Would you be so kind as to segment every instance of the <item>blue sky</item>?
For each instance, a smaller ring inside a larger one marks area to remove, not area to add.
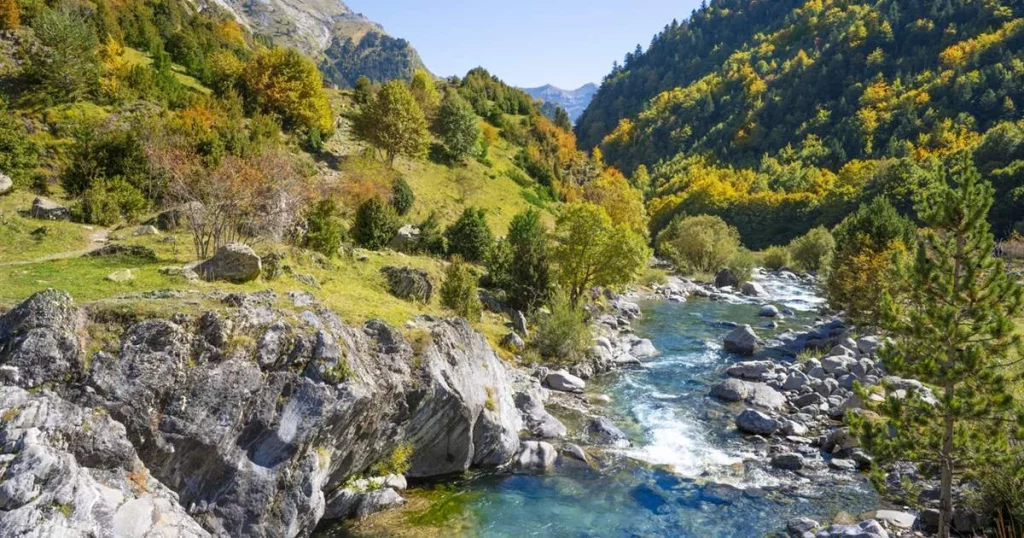
[[[428,68],[439,76],[462,75],[473,67],[482,66],[511,84],[524,87],[538,86],[548,83],[571,90],[588,82],[600,83],[601,78],[609,72],[613,61],[620,60],[639,43],[646,49],[652,37],[674,18],[684,20],[701,0],[363,0],[344,0],[350,8],[381,24],[389,34],[409,40],[419,52]]]

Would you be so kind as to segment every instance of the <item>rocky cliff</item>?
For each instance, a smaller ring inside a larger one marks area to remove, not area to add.
[[[183,307],[170,317],[145,319],[111,315],[110,305],[77,306],[66,293],[48,290],[35,295],[0,319],[0,534],[36,536],[70,535],[193,536],[307,536],[326,512],[344,515],[342,508],[330,506],[345,487],[402,446],[411,447],[409,475],[424,477],[508,464],[520,449],[519,434],[524,422],[515,406],[516,395],[536,390],[536,382],[514,374],[465,320],[416,319],[416,329],[424,335],[413,347],[399,332],[375,320],[354,328],[305,299],[292,303],[269,292],[201,298],[209,310]]]
[[[598,90],[598,86],[592,83],[588,83],[574,90],[565,90],[549,84],[535,88],[524,88],[523,90],[534,98],[543,102],[542,109],[548,115],[553,116],[553,107],[557,106],[565,109],[573,123],[582,115]]]

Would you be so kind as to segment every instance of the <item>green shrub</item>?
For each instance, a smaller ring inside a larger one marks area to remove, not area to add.
[[[361,204],[357,212],[353,233],[355,241],[359,246],[373,250],[378,250],[386,247],[397,233],[401,225],[399,218],[393,207],[377,198],[371,198]]]
[[[130,222],[136,221],[149,205],[147,200],[137,189],[127,182],[119,178],[115,178],[108,180],[98,181],[82,194],[81,198],[73,208],[73,217],[77,220],[87,224],[106,226],[114,225],[123,219]]]
[[[785,247],[779,246],[771,246],[763,251],[761,256],[762,260],[762,264],[767,270],[775,271],[790,266],[791,262],[789,250]]]
[[[328,257],[333,257],[337,254],[345,234],[345,224],[341,217],[341,210],[333,199],[327,198],[316,203],[308,210],[306,218],[307,230],[304,241],[305,247],[315,251]]]
[[[464,260],[474,263],[484,262],[494,242],[494,238],[487,222],[485,210],[468,207],[463,212],[459,219],[448,228],[445,233],[448,243],[448,254],[455,256],[461,256]]]
[[[392,204],[398,215],[403,216],[409,213],[413,206],[415,201],[415,195],[410,185],[403,178],[399,177],[392,183]]]
[[[757,264],[757,256],[752,252],[744,248],[739,248],[729,262],[727,266],[733,273],[740,284],[750,281],[753,276],[753,271]]]
[[[12,114],[7,111],[4,101],[0,98],[0,172],[7,174],[17,185],[28,186],[31,182],[33,173],[38,163],[39,148],[28,136],[22,123]]]
[[[466,263],[456,256],[445,272],[445,278],[440,291],[442,306],[453,311],[458,315],[472,321],[479,321],[482,310],[477,289],[477,277]]]
[[[420,236],[418,244],[418,251],[437,256],[444,256],[447,248],[445,237],[441,229],[439,218],[436,211],[432,211],[427,217],[419,226],[420,232]]]
[[[667,258],[683,271],[712,273],[726,266],[736,255],[740,247],[740,237],[738,231],[717,216],[701,215],[692,217],[677,217],[663,230],[657,236],[656,247],[659,254]]]
[[[585,321],[583,311],[573,307],[569,295],[560,289],[552,294],[549,303],[550,313],[540,316],[532,344],[543,358],[556,363],[572,364],[583,359],[592,342],[590,328]]]
[[[826,271],[831,264],[836,245],[835,239],[826,227],[818,227],[808,231],[805,235],[793,240],[788,247],[793,261],[800,270],[807,271]]]
[[[410,460],[414,452],[414,448],[412,444],[408,442],[402,442],[397,445],[388,457],[371,467],[371,474],[378,476],[397,475],[401,476],[408,472],[411,468],[411,464]]]

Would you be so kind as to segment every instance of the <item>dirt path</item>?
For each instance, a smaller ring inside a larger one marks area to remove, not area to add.
[[[88,238],[89,242],[87,248],[73,251],[69,251],[51,254],[34,259],[0,263],[0,267],[6,267],[28,265],[44,262],[79,257],[100,249],[108,243],[111,230],[106,228],[91,231]]]

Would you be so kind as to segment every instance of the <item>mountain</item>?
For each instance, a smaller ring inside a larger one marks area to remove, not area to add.
[[[751,247],[779,244],[817,224],[831,226],[865,200],[883,193],[908,214],[922,189],[939,174],[937,165],[961,149],[974,152],[976,165],[996,187],[996,203],[989,217],[996,232],[1004,236],[1018,223],[1024,196],[1020,105],[1024,103],[1024,3],[1007,0],[852,0],[842,3],[794,0],[713,0],[682,23],[672,21],[645,50],[627,54],[623,65],[609,74],[576,126],[581,148],[599,144],[607,162],[630,174],[643,165],[650,174],[652,227],[656,231],[677,214],[715,213],[735,224]]]
[[[408,41],[388,35],[381,25],[352,10],[340,0],[267,0],[259,3],[246,0],[217,0],[218,4],[232,13],[244,25],[255,33],[265,35],[278,44],[294,47],[319,60],[321,69],[328,80],[341,87],[351,87],[357,78],[364,75],[377,83],[397,78],[410,79],[414,71],[425,67],[417,52]]]
[[[555,106],[565,109],[569,114],[571,121],[575,123],[587,107],[598,90],[598,86],[593,83],[588,83],[574,90],[564,90],[550,84],[535,88],[523,88],[523,90],[534,98],[543,102],[546,106],[541,106],[544,113],[553,119]]]

